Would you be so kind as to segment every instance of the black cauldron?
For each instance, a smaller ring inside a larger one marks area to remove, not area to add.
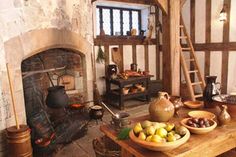
[[[93,119],[97,120],[98,119],[102,119],[104,112],[103,108],[100,106],[96,105],[91,107],[90,106],[89,115],[91,119]]]
[[[64,86],[55,86],[53,87],[49,87],[48,90],[48,94],[46,99],[46,103],[48,107],[55,108],[60,108],[64,107],[68,105],[69,99],[68,95],[66,94]]]

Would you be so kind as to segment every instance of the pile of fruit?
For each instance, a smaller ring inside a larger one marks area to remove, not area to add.
[[[188,119],[186,124],[191,127],[198,128],[204,128],[212,126],[210,125],[210,121],[206,118],[191,118],[189,119]]]
[[[172,142],[177,140],[183,137],[187,132],[187,128],[186,128],[182,126],[176,126],[175,124],[171,123],[165,123],[153,122],[146,120],[138,123],[134,126],[133,131],[136,137],[143,141],[160,143],[167,142]]]

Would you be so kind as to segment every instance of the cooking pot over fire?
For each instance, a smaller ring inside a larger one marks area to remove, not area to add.
[[[64,107],[68,105],[69,99],[68,95],[66,94],[64,86],[52,86],[54,87],[50,87],[46,90],[48,90],[48,94],[46,99],[46,103],[48,107],[55,108],[60,108]]]

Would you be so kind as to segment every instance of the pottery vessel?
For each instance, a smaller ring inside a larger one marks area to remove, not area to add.
[[[178,113],[179,109],[183,107],[184,106],[182,101],[181,97],[177,96],[171,96],[170,99],[171,103],[173,103],[175,110],[175,116],[179,117],[177,116],[179,116]]]
[[[168,121],[173,117],[175,110],[174,105],[170,102],[168,93],[164,92],[159,92],[158,98],[151,102],[149,107],[149,111],[150,115],[152,121],[164,122]]]
[[[218,117],[218,122],[219,120],[220,125],[224,125],[230,122],[231,121],[231,117],[227,111],[227,106],[226,105],[222,105],[222,109]]]
[[[215,86],[218,84],[220,85],[220,83],[216,83],[216,80],[217,76],[206,76],[206,86],[203,92],[203,96],[204,102],[205,107],[209,108],[211,107],[215,107],[212,105],[213,99],[212,101],[212,97],[218,94],[220,94],[220,89]]]

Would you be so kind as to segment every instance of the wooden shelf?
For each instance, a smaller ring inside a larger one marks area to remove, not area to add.
[[[94,40],[94,42],[95,46],[107,44],[110,45],[144,45],[144,37],[138,36],[112,36],[106,35],[104,36],[97,36]],[[157,41],[156,39],[151,39],[151,43],[152,45],[156,45]]]

